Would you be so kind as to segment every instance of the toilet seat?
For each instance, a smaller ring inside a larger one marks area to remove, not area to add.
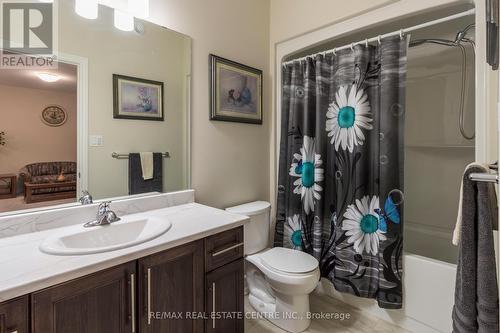
[[[260,255],[260,262],[269,269],[282,273],[294,275],[306,274],[315,271],[319,265],[318,261],[312,256],[306,253],[299,251],[280,247],[276,247],[266,251]]]

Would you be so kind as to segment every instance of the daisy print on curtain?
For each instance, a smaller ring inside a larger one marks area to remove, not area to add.
[[[326,130],[331,138],[331,142],[338,151],[340,147],[344,150],[348,149],[352,153],[355,146],[363,145],[365,138],[362,130],[372,130],[373,126],[371,124],[372,120],[370,110],[370,106],[367,95],[363,89],[358,89],[356,85],[349,86],[341,86],[335,95],[336,99],[330,105],[327,113]]]
[[[342,226],[342,230],[346,231],[347,240],[349,244],[353,244],[355,251],[359,254],[367,253],[368,254],[377,255],[379,248],[379,242],[386,240],[386,239],[380,227],[380,218],[377,212],[379,209],[379,199],[376,195],[370,199],[367,195],[360,200],[358,198],[355,203],[348,206],[347,210],[344,214],[344,221]]]
[[[320,200],[322,188],[318,183],[324,181],[324,170],[320,167],[323,163],[320,155],[315,153],[315,139],[304,135],[303,148],[300,148],[300,153],[294,154],[292,163],[289,172],[290,176],[298,178],[293,182],[294,188],[293,193],[300,194],[306,216],[307,215],[314,211],[315,201]]]
[[[294,217],[289,217],[284,227],[284,237],[285,247],[297,250],[302,250],[302,226],[301,219],[299,213],[292,216]]]

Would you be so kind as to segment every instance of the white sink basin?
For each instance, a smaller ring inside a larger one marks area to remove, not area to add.
[[[80,226],[71,227],[67,230],[49,237],[42,242],[39,247],[41,251],[48,254],[61,255],[78,255],[91,254],[111,251],[133,246],[153,239],[167,232],[171,227],[171,222],[165,218],[144,218],[130,219],[124,218],[120,221],[108,225],[89,228],[84,228]]]

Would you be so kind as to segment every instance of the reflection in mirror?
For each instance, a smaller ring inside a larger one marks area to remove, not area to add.
[[[76,205],[84,189],[88,190],[96,201],[105,199],[156,192],[168,192],[189,188],[189,141],[188,124],[189,118],[190,38],[152,23],[135,19],[135,29],[129,32],[119,30],[114,26],[113,9],[100,5],[97,20],[88,20],[76,14],[72,1],[58,1],[58,58],[57,67],[41,71],[25,69],[0,69],[0,124],[1,140],[5,144],[0,146],[0,214],[18,213],[27,209],[38,209],[60,205]]]

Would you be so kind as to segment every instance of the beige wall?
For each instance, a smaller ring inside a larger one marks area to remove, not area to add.
[[[98,20],[87,20],[76,15],[71,1],[61,1],[60,5],[59,26],[59,47],[62,52],[77,55],[88,59],[89,82],[88,103],[89,135],[103,135],[104,145],[99,147],[89,147],[89,190],[95,198],[115,197],[128,194],[128,160],[116,160],[111,157],[112,152],[122,153],[148,151],[159,152],[169,151],[171,155],[171,159],[164,159],[164,191],[180,190],[187,188],[186,173],[186,96],[187,76],[189,72],[190,44],[188,37],[150,23],[145,24],[145,34],[141,35],[134,32],[123,32],[113,27],[113,10],[100,5]],[[119,119],[113,119],[113,73],[164,82],[164,122],[154,121]]]
[[[337,0],[316,0],[313,8],[322,8],[318,11],[310,12],[311,2],[306,0],[213,0],[209,1],[189,0],[151,0],[152,16],[151,21],[193,37],[192,127],[192,186],[196,191],[197,201],[209,205],[220,207],[253,200],[270,200],[275,194],[268,189],[273,187],[269,177],[275,172],[273,163],[274,153],[271,134],[273,115],[271,99],[274,56],[274,43],[331,23],[337,20],[385,3],[391,0],[360,0],[348,2]],[[212,53],[264,70],[264,122],[263,126],[208,121],[209,106],[208,53]]]
[[[269,40],[269,0],[212,0],[208,1],[192,0],[151,0],[152,21],[193,37],[192,74],[192,186],[196,191],[196,200],[201,203],[221,208],[230,205],[255,200],[269,200],[269,148],[271,117],[270,103]],[[264,76],[264,125],[255,125],[209,121],[209,105],[208,62],[209,52],[263,70]]]
[[[7,144],[1,147],[0,173],[12,173],[17,174],[20,168],[30,163],[49,161],[76,161],[76,93],[55,91],[51,90],[31,89],[19,87],[0,85],[0,112],[1,116],[0,131],[5,131]],[[53,104],[60,105],[67,111],[68,117],[66,123],[59,127],[51,127],[43,123],[41,119],[41,111],[47,106]]]

